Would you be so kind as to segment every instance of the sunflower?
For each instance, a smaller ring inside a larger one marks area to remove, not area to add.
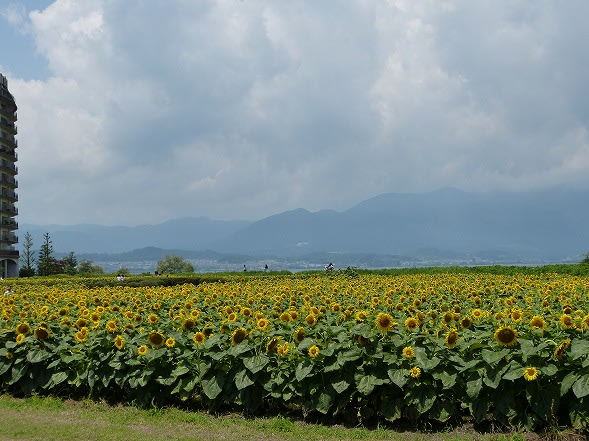
[[[49,331],[46,327],[41,327],[41,326],[37,328],[36,328],[34,332],[35,337],[39,340],[45,340],[49,339],[51,335]]]
[[[257,328],[261,331],[266,331],[269,329],[270,325],[270,321],[265,318],[266,317],[262,317],[258,319],[257,324]]]
[[[182,329],[185,331],[191,331],[196,325],[196,321],[191,318],[187,318],[189,319],[184,320],[182,324]]]
[[[26,336],[23,334],[18,334],[16,338],[16,343],[19,345],[23,344]]]
[[[82,343],[86,341],[89,335],[81,330],[75,333],[75,339],[78,343]]]
[[[379,331],[385,333],[387,332],[396,326],[396,322],[395,322],[390,314],[386,313],[379,313],[376,318],[376,324]]]
[[[293,319],[288,311],[283,311],[279,316],[280,320],[284,322],[289,322]]]
[[[370,343],[370,339],[365,337],[361,335],[357,335],[354,339],[358,345],[363,346],[367,345]]]
[[[297,329],[294,334],[294,339],[297,344],[300,344],[303,340],[305,336],[305,332],[304,328],[301,327]]]
[[[466,316],[461,320],[461,324],[462,328],[467,329],[469,329],[472,325],[473,323],[470,317]]]
[[[268,341],[266,345],[266,352],[269,353],[274,353],[277,351],[277,347],[281,341],[281,337],[279,336],[275,336],[268,340]]]
[[[361,310],[357,312],[355,316],[355,319],[357,323],[362,323],[367,317],[368,313],[364,310]]]
[[[250,308],[246,307],[242,309],[241,312],[245,317],[250,317],[252,314],[252,310]]]
[[[197,331],[199,332],[195,332],[192,338],[195,344],[198,345],[204,344],[206,340],[206,336],[203,332]]]
[[[165,342],[165,338],[164,337],[160,332],[153,331],[148,334],[148,340],[152,347],[157,348],[161,347]]]
[[[139,346],[137,351],[138,355],[142,356],[146,355],[149,349],[148,348],[146,344]]]
[[[458,337],[458,333],[455,329],[451,329],[447,334],[445,338],[445,344],[449,349],[453,349],[455,347]]]
[[[574,321],[572,316],[568,314],[562,314],[559,321],[561,325],[564,329],[570,329],[574,327]]]
[[[5,355],[6,359],[8,360],[12,360],[14,356],[13,352],[7,351]]]
[[[118,350],[122,350],[125,344],[125,340],[123,336],[121,335],[117,335],[114,340],[114,345]]]
[[[543,317],[536,315],[531,318],[530,322],[530,326],[535,329],[543,329],[546,327],[546,323]]]
[[[516,329],[512,327],[508,326],[502,326],[496,330],[494,334],[494,339],[502,346],[513,346],[517,344],[517,336],[518,334]]]
[[[410,359],[414,357],[415,355],[415,350],[410,346],[406,346],[408,347],[404,347],[402,351],[402,356],[407,359]]]
[[[408,331],[412,331],[419,327],[419,321],[415,318],[414,317],[410,317],[405,320],[405,326]]]
[[[108,320],[106,324],[106,328],[107,332],[112,333],[116,332],[117,330],[117,326],[116,321],[112,320]]]
[[[483,311],[481,309],[477,308],[471,311],[472,318],[473,316],[475,319],[479,319],[483,317],[484,315]]]
[[[235,329],[232,334],[230,340],[232,345],[235,345],[240,343],[246,338],[247,334],[245,328],[241,327],[236,329]]]
[[[419,378],[421,375],[421,369],[418,367],[412,367],[409,371],[410,376],[414,378]]]
[[[227,321],[231,322],[235,322],[236,321],[238,317],[236,313],[235,312],[231,312],[227,317]]]
[[[165,343],[166,347],[171,348],[173,348],[176,344],[176,340],[172,337],[168,337],[165,341]]]
[[[312,326],[316,324],[317,320],[315,315],[311,313],[312,314],[307,315],[305,319],[305,322],[308,324],[306,325]]]
[[[17,325],[16,330],[17,334],[19,334],[28,335],[30,331],[30,325],[26,322],[22,322]]]
[[[74,327],[78,328],[76,329],[80,329],[83,327],[89,326],[87,320],[83,318],[79,318],[79,320],[78,318],[74,324]]]
[[[555,348],[553,355],[553,359],[555,360],[559,360],[563,358],[565,352],[569,349],[571,345],[571,341],[570,338],[566,338],[563,342],[561,342],[557,348]]]
[[[309,348],[308,353],[311,358],[315,358],[319,355],[320,351],[320,350],[317,345],[313,345]]]
[[[522,312],[519,310],[513,310],[511,314],[511,319],[516,323],[518,323],[522,318]]]
[[[539,375],[539,370],[535,367],[526,367],[524,370],[523,374],[524,378],[528,381],[533,381],[537,379]]]
[[[152,313],[148,315],[148,319],[149,323],[153,325],[159,322],[159,317],[155,314]]]
[[[277,350],[277,354],[281,357],[285,357],[288,354],[289,350],[289,342],[285,342],[284,344],[278,346]]]

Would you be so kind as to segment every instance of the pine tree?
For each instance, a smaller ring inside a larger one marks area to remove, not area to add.
[[[33,240],[32,236],[28,231],[24,235],[24,240],[21,258],[20,258],[23,264],[19,271],[19,276],[25,277],[34,276],[35,272],[34,266],[36,261],[33,249]]]
[[[53,248],[51,239],[50,234],[47,232],[43,234],[43,243],[40,248],[38,258],[38,274],[42,276],[49,275],[54,273],[55,264],[55,260],[53,256]]]

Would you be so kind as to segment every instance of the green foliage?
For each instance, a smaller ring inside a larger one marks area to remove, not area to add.
[[[586,253],[583,258],[581,262],[581,264],[585,265],[589,265],[589,253]]]
[[[53,255],[53,247],[51,238],[49,233],[47,232],[43,234],[43,242],[40,248],[38,258],[38,268],[37,273],[42,276],[45,276],[58,273],[57,267],[57,263]]]
[[[91,274],[98,275],[103,274],[104,272],[103,268],[98,265],[93,264],[93,262],[89,260],[83,260],[79,263],[78,268],[78,274],[85,275],[93,275]]]
[[[21,254],[19,259],[21,264],[19,271],[19,277],[29,277],[34,275],[35,273],[34,265],[36,260],[33,249],[33,240],[32,236],[29,232],[25,232],[24,236],[24,240]]]
[[[72,275],[76,274],[78,270],[77,267],[78,264],[77,259],[74,252],[72,250],[67,256],[62,259],[63,267],[63,272],[66,274]]]
[[[182,257],[174,255],[166,255],[162,260],[158,261],[157,266],[157,274],[170,274],[187,273],[191,273],[195,271],[193,265],[183,259]]]
[[[253,276],[237,274],[192,276],[131,276],[118,286],[112,276],[79,278],[55,277],[33,281],[18,291],[36,292],[37,303],[15,296],[0,313],[0,390],[16,394],[57,393],[66,396],[121,400],[141,405],[187,404],[216,412],[229,404],[250,414],[270,408],[296,410],[354,422],[381,421],[418,427],[421,423],[444,425],[463,418],[504,427],[538,430],[557,423],[569,424],[578,431],[589,431],[589,360],[588,279],[544,273],[536,277],[449,273],[414,277],[368,276],[352,267],[347,271],[316,275]],[[32,331],[19,338],[16,329],[23,313],[49,327],[52,338],[39,340]],[[87,339],[77,340],[81,325],[61,322],[60,301],[73,313],[76,304],[87,323]],[[517,340],[500,341],[492,332],[506,324],[520,329]],[[397,324],[386,330],[379,329],[377,310],[393,315]],[[174,344],[150,344],[150,333],[157,331]],[[549,323],[535,330],[530,320],[535,313],[544,315]],[[569,308],[576,326],[567,328],[561,318]],[[270,321],[266,330],[255,324],[256,311]],[[116,332],[109,332],[104,324],[114,312]],[[243,340],[233,342],[234,332],[248,328]],[[193,340],[196,330],[207,335],[202,345]],[[124,336],[124,347],[114,347],[115,335]],[[290,425],[277,420],[277,430],[290,431]],[[402,322],[408,317],[419,323],[413,328]],[[305,317],[315,306],[319,312],[309,321]],[[450,330],[458,332],[452,344],[447,343]],[[297,318],[281,317],[287,311],[297,311]],[[354,315],[361,310],[372,316],[368,319]],[[301,338],[295,338],[298,328],[304,329]],[[186,325],[186,317],[194,317],[194,323]],[[287,352],[276,349],[287,342]],[[246,304],[252,306],[248,314],[243,313]],[[468,315],[475,309],[486,314]],[[460,320],[470,317],[468,327]],[[231,319],[227,307],[237,315]],[[137,352],[145,344],[145,354]]]

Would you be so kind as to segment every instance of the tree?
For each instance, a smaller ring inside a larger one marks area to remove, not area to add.
[[[162,260],[158,261],[157,266],[157,272],[161,274],[168,273],[172,274],[175,273],[191,273],[195,271],[193,265],[183,259],[182,257],[174,255],[166,255]]]
[[[33,248],[33,240],[32,236],[28,231],[24,235],[24,241],[22,250],[22,254],[20,258],[23,264],[19,271],[19,277],[29,277],[34,275],[35,271],[34,266],[36,261]]]
[[[72,250],[67,256],[63,258],[63,272],[70,275],[75,275],[77,272],[77,267],[78,263],[74,253]]]
[[[53,255],[53,249],[52,242],[50,237],[50,233],[47,232],[43,234],[43,242],[40,248],[38,258],[38,274],[42,276],[53,274],[55,273],[56,261]]]
[[[93,264],[93,262],[89,260],[83,260],[79,263],[78,268],[78,273],[81,274],[103,274],[104,272],[103,268],[98,265]]]

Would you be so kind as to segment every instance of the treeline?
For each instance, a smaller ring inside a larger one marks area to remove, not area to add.
[[[104,274],[103,268],[89,260],[82,260],[79,262],[73,251],[61,259],[57,259],[54,254],[53,244],[51,238],[50,233],[46,232],[43,236],[43,241],[38,251],[35,251],[32,236],[28,231],[24,236],[24,241],[20,258],[20,262],[19,277],[29,277],[37,275],[44,276],[59,274],[67,274],[71,275],[82,274]]]

